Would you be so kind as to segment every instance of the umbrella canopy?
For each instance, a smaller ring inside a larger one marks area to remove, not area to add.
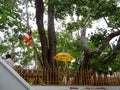
[[[57,54],[52,58],[59,61],[67,62],[68,61],[72,61],[74,59],[73,56],[72,57],[69,53],[63,52],[61,52]]]

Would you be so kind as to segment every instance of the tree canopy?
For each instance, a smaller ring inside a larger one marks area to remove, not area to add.
[[[117,39],[114,51],[111,47],[109,43],[113,38],[120,35],[120,29],[119,31],[120,25],[120,11],[119,0],[35,0],[36,18],[36,22],[38,29],[33,31],[32,35],[34,40],[34,47],[31,48],[26,46],[21,39],[22,34],[26,32],[27,30],[26,23],[25,21],[21,21],[21,17],[23,13],[21,9],[18,6],[18,4],[21,4],[20,1],[16,2],[13,1],[15,0],[8,1],[12,3],[11,4],[4,1],[7,1],[5,0],[1,0],[0,2],[1,8],[0,6],[0,11],[2,14],[0,16],[0,28],[1,32],[3,32],[4,37],[3,42],[1,39],[0,51],[2,54],[5,53],[10,50],[10,52],[14,52],[14,53],[13,57],[18,55],[22,62],[22,63],[26,63],[30,60],[34,60],[37,59],[43,68],[44,67],[58,67],[58,63],[61,63],[54,60],[53,61],[53,56],[57,53],[62,51],[63,50],[69,53],[75,57],[75,62],[73,62],[77,64],[74,65],[70,63],[74,67],[81,68],[85,68],[89,66],[91,68],[95,68],[95,66],[98,71],[103,71],[103,72],[108,69],[109,66],[115,70],[118,70],[119,64],[120,63],[119,58],[119,47],[120,49],[119,42],[119,36]],[[88,37],[86,37],[86,32],[88,32],[88,28],[92,28],[94,23],[94,22],[98,21],[101,20],[105,22],[107,26],[106,28],[96,28],[96,31],[92,31],[95,33],[89,33]],[[47,23],[47,29],[45,29],[44,15],[48,16]],[[15,51],[19,46],[21,50],[19,53]],[[57,24],[59,24],[60,25],[56,28]],[[13,7],[9,7],[12,4]],[[30,0],[30,2],[34,1]],[[16,60],[18,59],[17,57]]]

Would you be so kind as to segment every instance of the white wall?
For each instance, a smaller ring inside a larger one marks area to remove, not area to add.
[[[14,69],[7,64],[7,63],[0,59],[0,90],[31,90],[31,86],[22,78],[18,75],[20,74],[17,74],[16,70],[15,72]]]

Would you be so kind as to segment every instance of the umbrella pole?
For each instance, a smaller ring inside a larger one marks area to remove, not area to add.
[[[64,68],[65,74],[65,83],[66,85],[69,79],[69,70],[67,62],[65,62],[65,70]]]
[[[65,64],[65,71],[68,70],[68,65],[66,61]]]

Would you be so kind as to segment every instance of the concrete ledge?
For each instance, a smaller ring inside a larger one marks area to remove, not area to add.
[[[32,86],[32,90],[120,90],[120,86]]]

